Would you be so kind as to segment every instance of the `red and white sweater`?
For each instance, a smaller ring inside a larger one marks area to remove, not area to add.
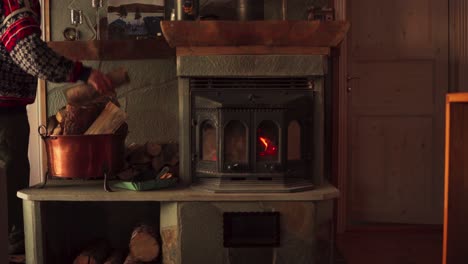
[[[78,80],[86,81],[92,69],[83,66],[82,62],[74,62],[56,53],[48,47],[46,43],[41,40],[40,17],[40,9],[39,0],[0,0],[0,107],[5,107],[26,105],[34,102],[36,94],[37,84],[37,78],[55,82],[75,82]]]

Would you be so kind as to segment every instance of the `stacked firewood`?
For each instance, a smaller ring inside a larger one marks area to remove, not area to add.
[[[160,238],[156,228],[154,226],[146,224],[141,224],[135,227],[131,235],[128,249],[112,249],[108,241],[102,240],[98,240],[91,243],[83,249],[79,255],[75,258],[73,264],[151,264],[158,263],[161,258],[161,249]]]
[[[152,176],[157,175],[162,171],[165,172],[160,174],[160,179],[168,179],[174,177],[178,177],[179,165],[179,159],[178,144],[172,143],[166,143],[162,144],[148,141],[144,144],[139,144],[133,143],[127,146],[126,161],[125,167],[117,176],[119,179],[127,181],[139,181],[138,177],[143,180],[146,178],[155,178]]]
[[[118,132],[126,132],[126,124],[127,114],[119,108],[120,106],[115,94],[100,94],[92,87],[84,83],[80,83],[64,91],[68,103],[56,113],[48,118],[47,125],[47,131],[49,135],[77,135],[106,134],[110,134]],[[107,75],[112,82],[113,87],[117,87],[129,81],[128,73],[125,69],[120,68],[109,73]]]

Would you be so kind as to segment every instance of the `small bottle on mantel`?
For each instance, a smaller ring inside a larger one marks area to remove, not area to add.
[[[176,5],[177,13],[177,20],[194,20],[198,19],[199,7],[199,1],[197,0],[175,0],[176,2],[175,7]]]

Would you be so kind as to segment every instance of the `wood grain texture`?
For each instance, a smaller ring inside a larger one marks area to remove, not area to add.
[[[462,263],[468,259],[468,253],[466,246],[468,243],[468,227],[465,220],[468,219],[468,163],[466,161],[468,146],[468,140],[467,136],[468,132],[468,102],[447,103],[446,132],[446,147],[445,160],[446,164],[445,175],[444,214],[443,258],[443,264],[453,264]]]
[[[330,21],[328,22],[318,21],[219,21],[161,21],[162,30],[165,37],[171,47],[213,46],[300,46],[323,47],[335,47],[339,45],[343,39],[350,25],[348,22],[340,21]]]
[[[115,133],[128,117],[128,114],[111,102],[109,102],[104,109],[97,118],[86,131],[84,134],[86,135],[107,134],[111,134]]]
[[[71,59],[78,60],[115,60],[138,59],[150,59],[167,58],[175,56],[175,50],[169,47],[163,38],[159,40],[110,40],[74,41],[58,41],[48,42],[48,46],[58,53]]]
[[[349,123],[348,165],[349,169],[348,190],[343,190],[348,200],[348,223],[359,223],[376,221],[386,223],[441,224],[443,209],[443,175],[444,99],[448,84],[448,73],[447,69],[448,57],[448,2],[433,0],[396,1],[348,0],[350,22],[353,26],[348,43],[349,95]]]

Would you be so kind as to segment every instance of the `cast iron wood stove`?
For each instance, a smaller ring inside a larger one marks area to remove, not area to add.
[[[198,183],[216,185],[221,188],[225,185],[229,186],[236,185],[244,190],[256,190],[256,186],[291,185],[300,183],[304,184],[305,175],[312,173],[306,165],[311,163],[313,158],[311,137],[304,136],[313,134],[312,106],[314,102],[314,81],[310,78],[190,78],[191,103],[192,107],[192,127],[191,131],[192,155],[195,176]]]
[[[193,187],[216,192],[290,192],[307,190],[321,184],[323,180],[324,110],[323,95],[326,61],[325,57],[314,55],[305,56],[285,55],[234,55],[230,56],[190,56],[178,57],[181,139],[181,174],[190,175],[190,183]]]

